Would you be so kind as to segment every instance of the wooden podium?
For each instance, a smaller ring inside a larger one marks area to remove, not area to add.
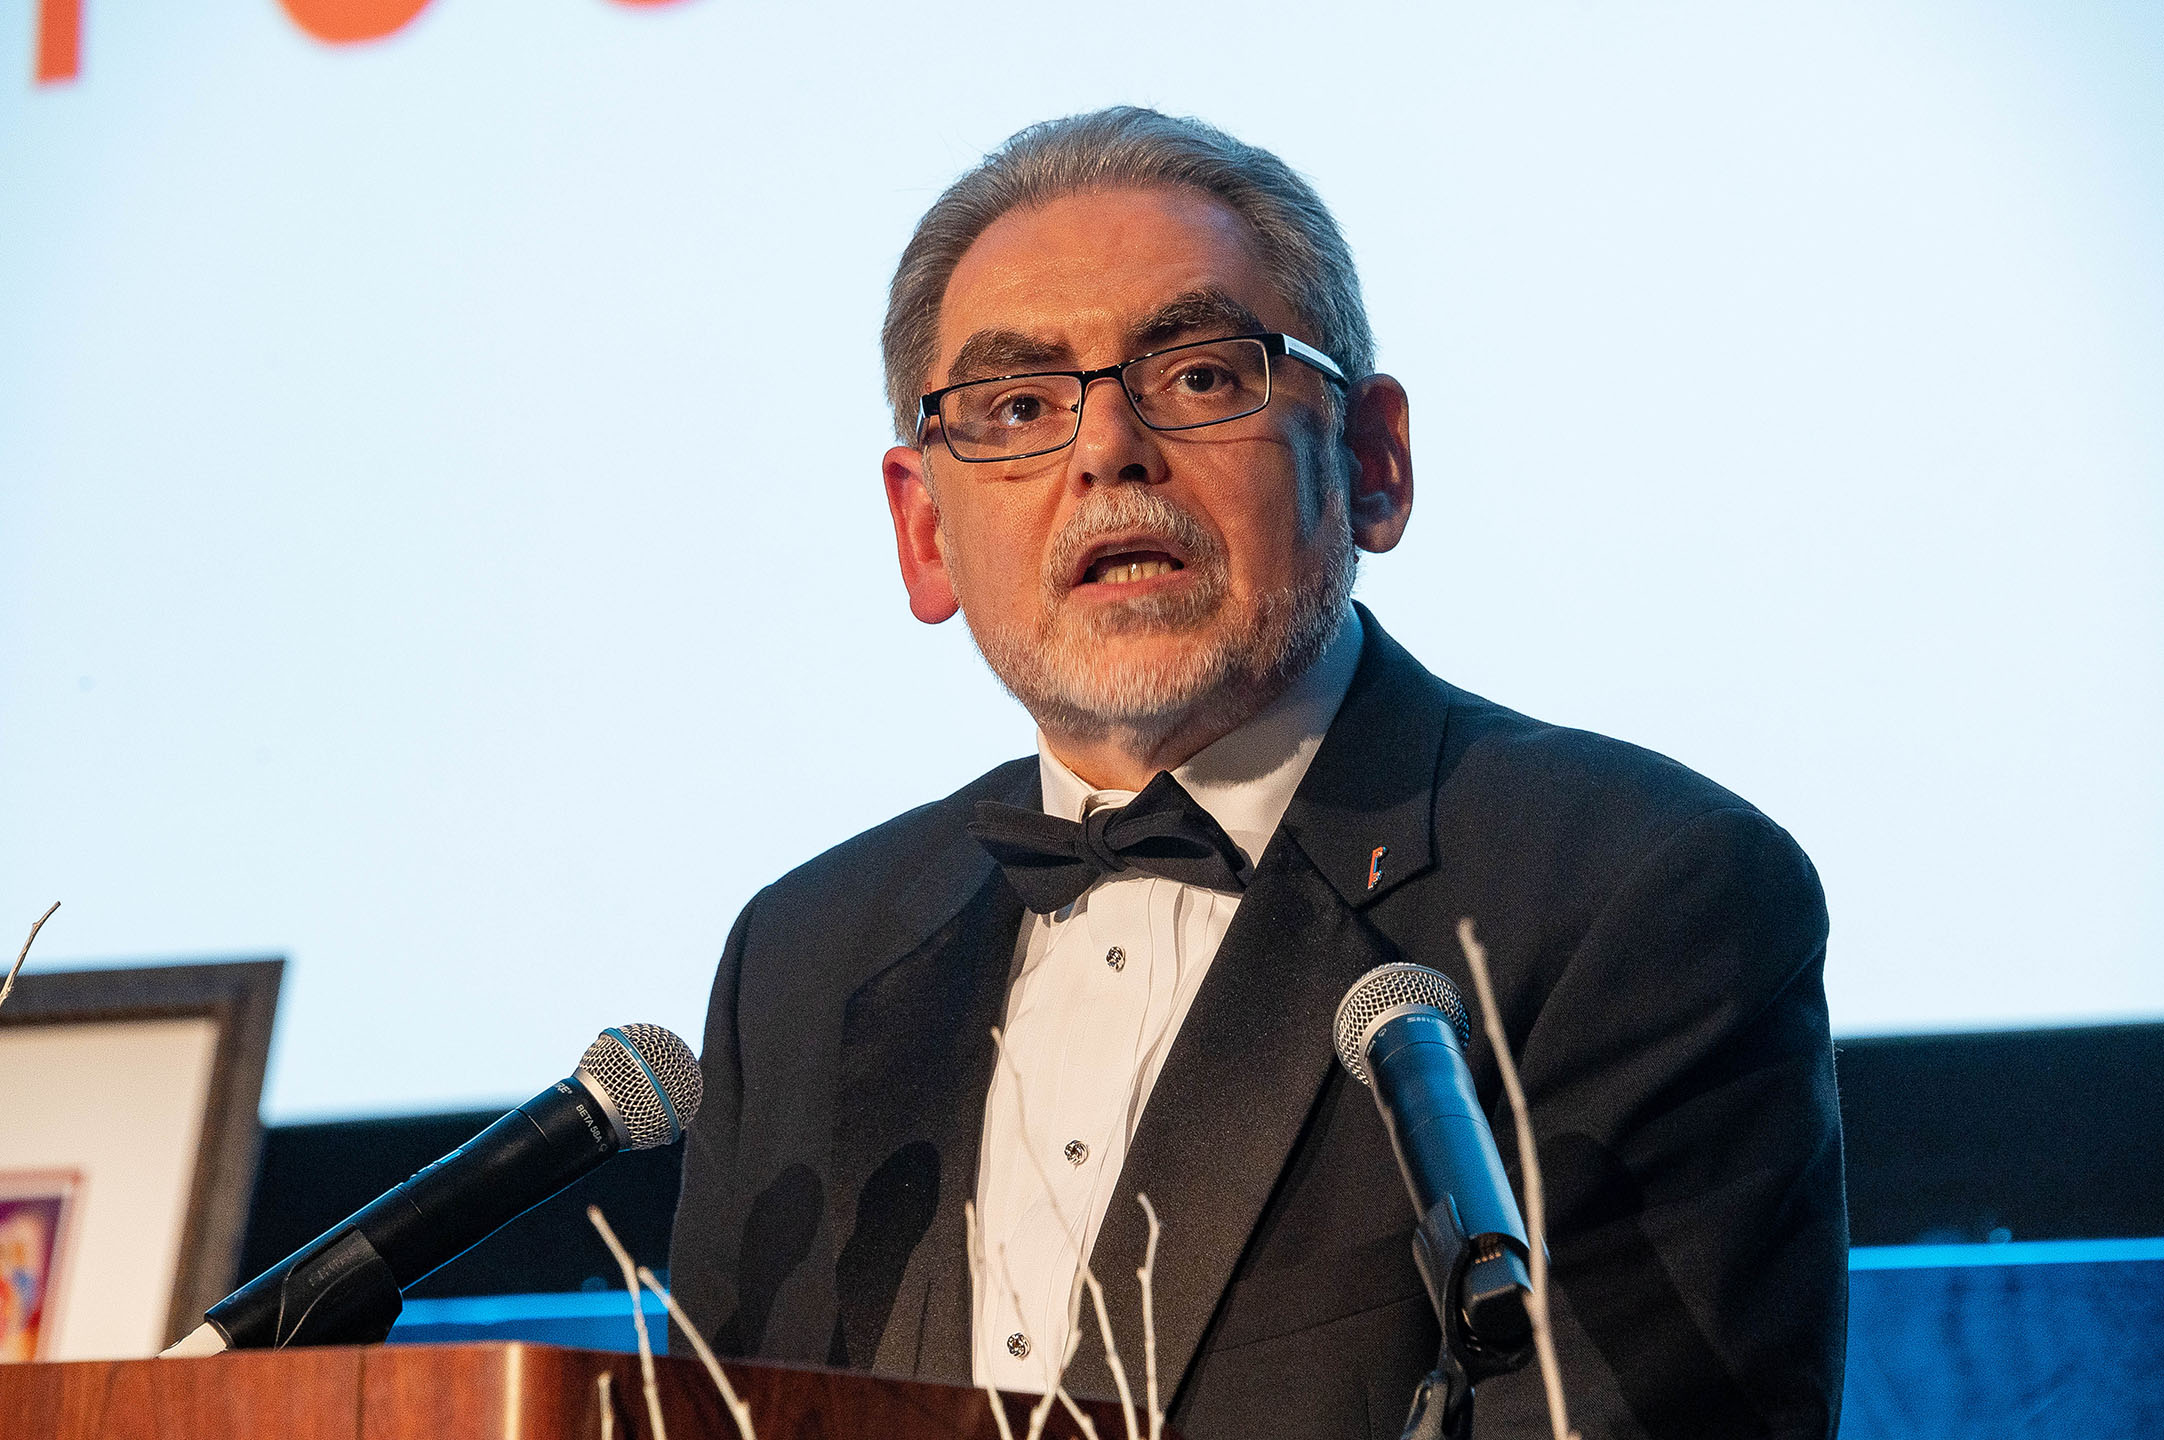
[[[203,1358],[0,1365],[0,1434],[11,1440],[596,1440],[604,1433],[600,1376],[611,1375],[611,1433],[622,1440],[651,1440],[638,1359],[633,1355],[517,1343],[348,1347],[242,1352]],[[845,1372],[732,1362],[725,1367],[763,1440],[994,1440],[998,1432],[983,1391]],[[708,1375],[694,1360],[661,1356],[655,1362],[670,1440],[733,1440],[737,1432]],[[1083,1401],[1101,1440],[1125,1440],[1118,1405]],[[1054,1405],[1046,1440],[1075,1440],[1080,1432],[1062,1407]],[[1017,1440],[1025,1434],[1030,1397],[1003,1396]]]

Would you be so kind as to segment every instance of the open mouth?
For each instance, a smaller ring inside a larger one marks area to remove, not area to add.
[[[1086,552],[1071,583],[1078,588],[1083,586],[1136,584],[1174,574],[1187,568],[1187,559],[1183,547],[1164,534],[1132,533],[1106,536]]]
[[[1157,550],[1129,550],[1103,556],[1091,562],[1084,572],[1081,583],[1115,585],[1128,584],[1172,573],[1186,567],[1178,558],[1166,552]]]

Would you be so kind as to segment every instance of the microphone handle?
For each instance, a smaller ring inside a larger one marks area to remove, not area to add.
[[[1462,1329],[1469,1344],[1458,1356],[1470,1372],[1503,1373],[1530,1358],[1530,1323],[1525,1301],[1530,1289],[1527,1234],[1455,1032],[1438,1009],[1420,1006],[1383,1022],[1370,1039],[1366,1061],[1380,1110],[1420,1219],[1415,1255],[1447,1333]]]
[[[1526,1232],[1456,1036],[1439,1010],[1411,1009],[1379,1026],[1369,1043],[1366,1061],[1382,1114],[1418,1214],[1423,1215],[1448,1197],[1462,1232],[1468,1239],[1496,1233],[1526,1246]]]
[[[608,1159],[622,1148],[614,1121],[577,1074],[555,1084],[211,1307],[205,1318],[232,1348],[282,1348],[298,1345],[372,1343],[385,1337],[403,1306],[399,1293]]]

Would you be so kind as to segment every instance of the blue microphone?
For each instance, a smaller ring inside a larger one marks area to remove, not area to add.
[[[1353,1077],[1371,1089],[1393,1146],[1419,1222],[1414,1252],[1441,1323],[1503,1369],[1521,1361],[1532,1332],[1525,1302],[1530,1292],[1527,1233],[1464,1057],[1471,1024],[1458,987],[1435,970],[1406,962],[1381,965],[1356,981],[1341,1001],[1332,1027],[1339,1060]]]

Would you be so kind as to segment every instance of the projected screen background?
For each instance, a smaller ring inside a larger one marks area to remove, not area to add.
[[[876,472],[888,438],[875,341],[886,279],[916,216],[973,159],[1027,121],[1124,100],[1200,115],[1279,152],[1317,183],[1356,247],[1386,367],[1411,391],[1419,501],[1406,545],[1366,564],[1358,593],[1431,669],[1508,705],[1666,751],[1747,796],[1792,830],[1822,868],[1834,921],[1827,979],[1837,1032],[2006,1026],[2164,1015],[2164,194],[2164,13],[2145,5],[1526,6],[1378,8],[1097,6],[1018,26],[1012,5],[751,7],[717,1],[437,0],[382,40],[327,44],[302,22],[325,2],[88,0],[73,77],[40,84],[39,6],[12,5],[0,45],[0,925],[64,901],[32,965],[269,952],[292,957],[266,1109],[271,1119],[468,1105],[528,1094],[565,1070],[599,1025],[648,1018],[697,1036],[715,956],[753,890],[828,845],[1029,749],[1033,733],[954,624],[929,630],[907,616]]]

